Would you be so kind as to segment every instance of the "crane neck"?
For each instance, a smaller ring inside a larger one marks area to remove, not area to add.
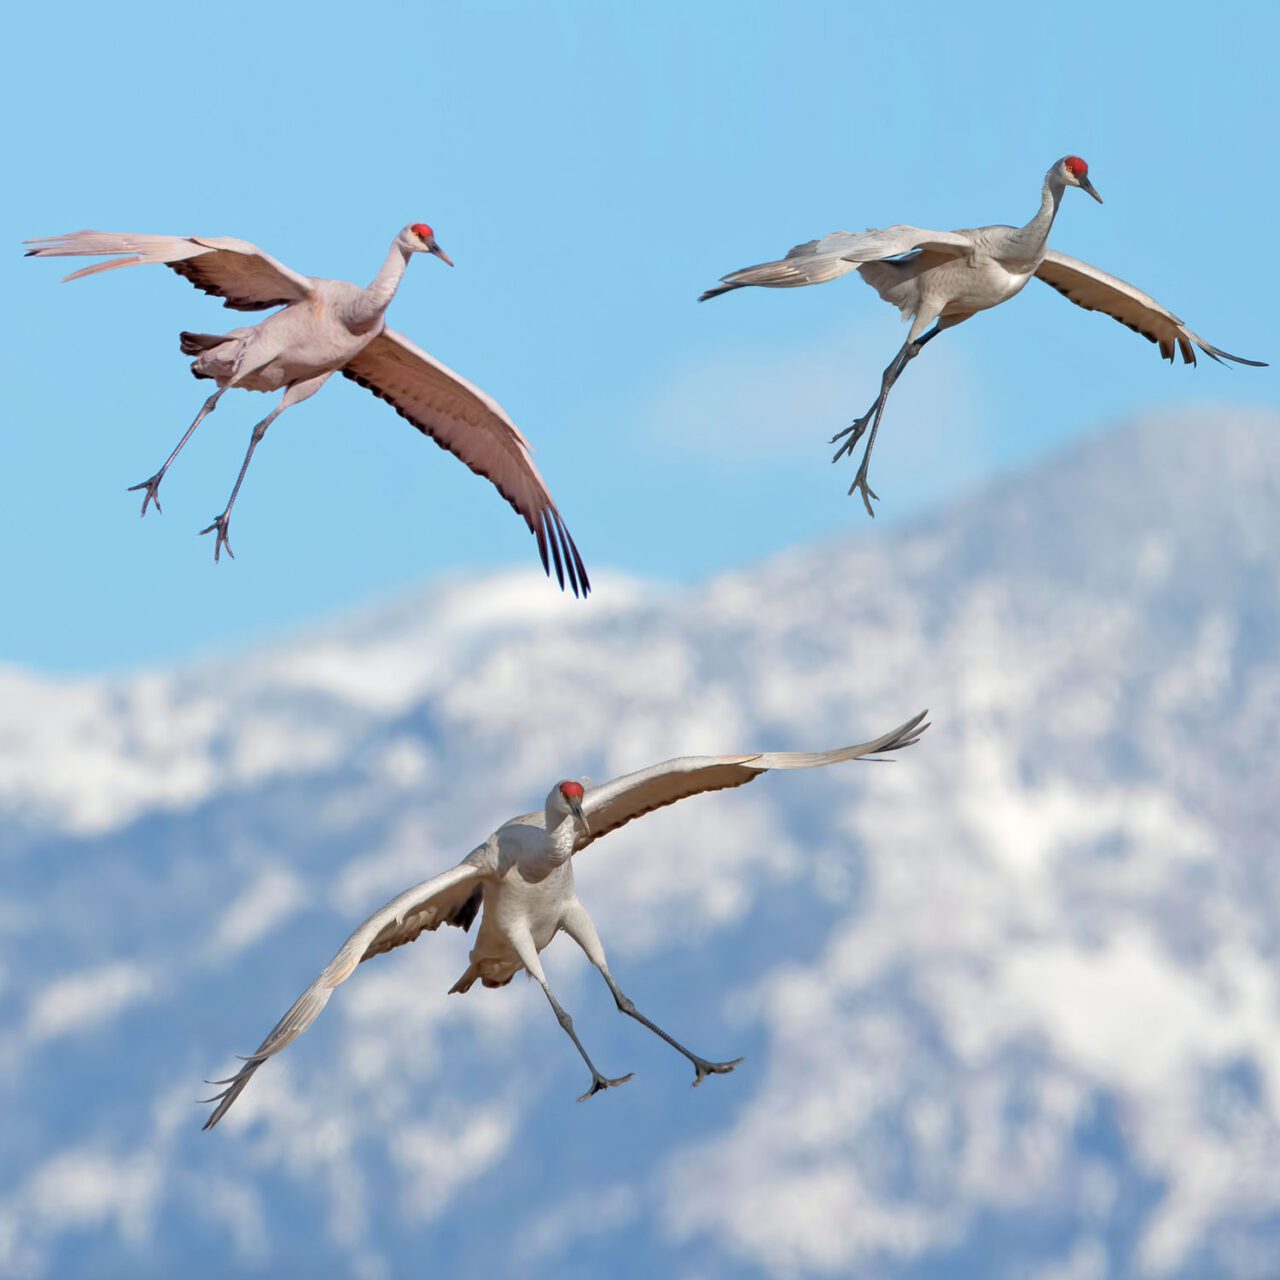
[[[563,815],[554,811],[548,804],[545,814],[549,859],[555,866],[571,859],[577,840],[577,820],[571,815]]]
[[[352,327],[360,328],[373,324],[379,320],[394,297],[406,270],[410,254],[398,235],[393,242],[382,266],[370,284],[361,293],[351,310]]]
[[[1040,207],[1032,219],[1019,230],[1017,238],[1021,246],[1027,250],[1029,256],[1037,259],[1042,255],[1059,208],[1065,186],[1051,171],[1045,178]]]

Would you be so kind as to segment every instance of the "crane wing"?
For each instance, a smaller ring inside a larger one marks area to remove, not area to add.
[[[111,260],[85,267],[64,277],[64,282],[116,268],[153,263],[166,265],[204,292],[223,299],[227,308],[244,311],[262,310],[302,300],[311,294],[312,282],[247,241],[226,237],[187,237],[83,231],[25,242],[37,247],[28,250],[27,256],[45,257],[110,255]]]
[[[480,905],[480,880],[486,874],[478,850],[458,866],[405,891],[361,923],[309,988],[300,996],[232,1078],[211,1082],[227,1086],[208,1101],[218,1103],[203,1127],[212,1129],[235,1101],[262,1063],[288,1045],[313,1022],[328,1002],[334,988],[350,976],[360,962],[416,939],[423,930],[435,930],[444,922],[468,930]]]
[[[928,251],[945,258],[963,257],[973,249],[972,241],[961,233],[929,230],[900,224],[891,227],[856,233],[838,231],[792,248],[784,259],[741,269],[721,278],[722,283],[704,292],[698,300],[703,301],[734,289],[750,285],[769,287],[797,287],[825,282],[848,273],[863,263],[897,257],[914,251]]]
[[[582,807],[590,831],[581,834],[574,851],[579,853],[596,839],[640,816],[699,793],[740,786],[750,782],[768,770],[811,768],[862,758],[870,758],[913,745],[929,725],[925,721],[927,711],[871,742],[820,753],[764,753],[732,756],[676,758],[615,779],[599,787],[586,790]]]
[[[1180,319],[1156,300],[1132,285],[1089,264],[1049,249],[1036,272],[1036,276],[1083,309],[1102,311],[1159,346],[1161,355],[1172,362],[1178,349],[1185,363],[1196,364],[1195,347],[1220,363],[1226,361],[1266,368],[1264,363],[1238,357],[1214,347],[1188,328]]]
[[[566,576],[575,595],[585,597],[591,588],[582,559],[533,460],[527,440],[496,401],[393,330],[386,329],[341,370],[344,375],[388,402],[397,412],[476,473],[488,479],[519,514],[535,537],[545,571],[551,573],[550,553],[559,585],[564,588]]]

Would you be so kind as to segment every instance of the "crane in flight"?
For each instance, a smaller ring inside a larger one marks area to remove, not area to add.
[[[1047,248],[1047,240],[1066,188],[1077,187],[1102,203],[1089,178],[1086,161],[1071,154],[1054,163],[1045,175],[1039,211],[1022,227],[995,225],[956,231],[935,231],[902,224],[858,233],[839,231],[792,248],[785,258],[732,272],[698,298],[700,302],[746,286],[785,288],[823,283],[855,270],[911,323],[907,340],[883,372],[880,392],[868,411],[831,439],[842,442],[832,461],[853,452],[870,427],[863,458],[848,493],[859,492],[869,515],[876,495],[867,482],[869,461],[889,392],[910,361],[937,334],[1014,297],[1034,275],[1086,310],[1101,310],[1158,345],[1161,355],[1171,361],[1179,350],[1185,363],[1196,364],[1195,347],[1214,359],[1265,368],[1263,363],[1232,355],[1207,343],[1160,303],[1132,285],[1089,264]]]
[[[874,741],[821,753],[769,753],[672,759],[595,787],[567,779],[551,787],[542,811],[523,814],[503,824],[454,868],[406,890],[365,920],[232,1077],[210,1083],[226,1086],[208,1102],[217,1104],[203,1128],[216,1126],[263,1063],[288,1045],[314,1021],[334,991],[362,962],[448,923],[468,930],[483,907],[483,913],[468,967],[450,991],[465,994],[478,979],[485,987],[503,987],[523,968],[540,984],[556,1017],[591,1072],[591,1085],[579,1101],[631,1079],[631,1075],[608,1079],[596,1068],[575,1032],[572,1019],[553,996],[538,956],[561,930],[581,947],[610,989],[619,1011],[646,1027],[694,1064],[696,1085],[711,1074],[728,1074],[741,1060],[713,1062],[693,1053],[641,1013],[619,987],[609,968],[594,925],[575,893],[571,859],[600,837],[649,812],[700,793],[745,785],[769,770],[810,768],[881,755],[913,745],[927,728],[924,712]]]
[[[493,484],[524,521],[535,538],[544,569],[584,598],[590,585],[582,559],[533,460],[527,440],[497,402],[385,324],[385,315],[413,254],[426,252],[453,266],[427,223],[412,223],[396,234],[382,267],[368,287],[300,275],[249,242],[229,237],[183,237],[84,231],[29,241],[33,257],[107,256],[111,259],[71,273],[66,281],[121,267],[159,262],[238,312],[280,309],[257,324],[218,334],[182,332],[179,344],[197,378],[213,380],[217,387],[161,468],[130,491],[143,491],[142,516],[153,502],[159,512],[159,486],[176,457],[228,388],[285,393],[277,404],[253,429],[245,458],[224,510],[202,533],[215,532],[215,563],[224,547],[233,556],[228,539],[230,515],[254,453],[272,422],[283,410],[312,396],[337,371],[387,402],[418,429]]]

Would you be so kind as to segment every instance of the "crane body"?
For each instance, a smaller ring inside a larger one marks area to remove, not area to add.
[[[653,810],[703,792],[745,785],[769,770],[810,768],[881,755],[913,745],[928,726],[923,713],[874,741],[823,753],[762,753],[734,756],[676,758],[595,787],[571,780],[559,781],[548,794],[542,810],[517,816],[505,823],[453,868],[403,892],[363,922],[232,1078],[211,1082],[226,1087],[209,1102],[217,1103],[204,1128],[216,1126],[262,1064],[307,1029],[336,989],[362,962],[448,924],[468,930],[479,914],[480,923],[467,967],[450,991],[465,994],[478,981],[486,988],[504,987],[523,969],[541,986],[556,1017],[591,1072],[591,1084],[580,1100],[629,1080],[632,1076],[606,1077],[596,1067],[579,1039],[571,1018],[552,993],[539,955],[561,931],[580,946],[610,988],[618,1010],[656,1034],[694,1065],[696,1085],[709,1075],[730,1073],[741,1060],[715,1061],[695,1054],[644,1015],[622,991],[609,968],[594,923],[575,892],[573,858],[603,835]]]
[[[284,393],[274,408],[254,426],[243,463],[224,511],[201,533],[215,533],[214,558],[231,551],[228,536],[230,515],[256,449],[279,413],[315,394],[338,371],[385,400],[416,427],[496,486],[534,534],[545,570],[582,597],[590,590],[583,562],[533,461],[528,442],[497,402],[385,325],[385,315],[414,253],[428,253],[452,266],[427,223],[412,223],[398,232],[378,273],[368,286],[300,275],[246,241],[225,237],[179,237],[86,231],[34,241],[28,256],[106,256],[110,259],[70,274],[67,281],[119,267],[151,263],[166,265],[234,310],[251,311],[281,308],[257,324],[219,334],[182,332],[179,344],[197,378],[212,380],[217,386],[159,471],[131,489],[143,492],[142,516],[153,502],[159,512],[159,488],[170,466],[227,389]]]
[[[1024,226],[993,225],[955,231],[935,231],[902,224],[861,233],[839,232],[794,247],[783,259],[735,271],[699,297],[700,302],[746,286],[789,288],[825,282],[855,271],[910,322],[908,337],[882,374],[881,389],[868,411],[832,438],[832,444],[843,440],[832,461],[853,453],[869,429],[865,451],[849,493],[859,492],[869,515],[875,516],[871,500],[878,498],[867,481],[869,461],[890,390],[913,358],[938,334],[1017,295],[1032,278],[1039,278],[1087,310],[1102,310],[1158,345],[1162,355],[1172,362],[1176,349],[1193,365],[1197,348],[1215,360],[1258,366],[1262,363],[1234,356],[1207,343],[1160,303],[1127,282],[1048,248],[1048,239],[1066,189],[1076,186],[1102,203],[1088,176],[1088,166],[1079,156],[1066,156],[1046,172],[1039,209]]]

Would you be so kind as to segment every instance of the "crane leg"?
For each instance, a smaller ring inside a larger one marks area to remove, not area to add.
[[[695,1066],[695,1087],[711,1074],[727,1074],[743,1061],[742,1057],[726,1062],[712,1062],[693,1053],[641,1013],[622,991],[608,968],[603,949],[592,921],[584,908],[576,901],[566,909],[561,922],[561,928],[580,945],[593,965],[598,969],[612,993],[619,1011],[640,1023],[688,1059]]]
[[[586,1052],[574,1029],[572,1019],[555,998],[547,981],[531,936],[526,933],[512,936],[510,940],[524,966],[541,987],[561,1027],[570,1038],[592,1075],[592,1085],[577,1101],[583,1101],[608,1088],[618,1086],[632,1079],[633,1073],[617,1078],[605,1078],[595,1066]]]
[[[255,451],[272,422],[287,408],[310,397],[323,385],[331,374],[327,372],[319,376],[293,385],[285,393],[275,408],[253,428],[248,448],[237,478],[225,508],[210,526],[200,531],[201,536],[216,530],[215,549],[215,563],[219,562],[221,550],[225,548],[229,556],[234,559],[234,554],[229,544],[228,536],[229,518]]]
[[[871,500],[879,497],[870,487],[867,478],[869,461],[889,393],[909,362],[918,354],[925,344],[940,332],[941,327],[937,325],[919,338],[908,340],[883,372],[881,391],[867,413],[832,438],[832,444],[848,436],[831,460],[836,462],[847,453],[851,456],[869,426],[870,432],[863,458],[849,491],[850,495],[859,490],[868,514],[874,516]]]
[[[224,391],[229,388],[223,386],[207,398],[199,413],[157,473],[142,483],[128,487],[130,492],[145,490],[141,511],[142,517],[146,514],[149,504],[154,503],[158,512],[162,512],[158,497],[158,488],[169,468],[206,416],[213,411]]]

